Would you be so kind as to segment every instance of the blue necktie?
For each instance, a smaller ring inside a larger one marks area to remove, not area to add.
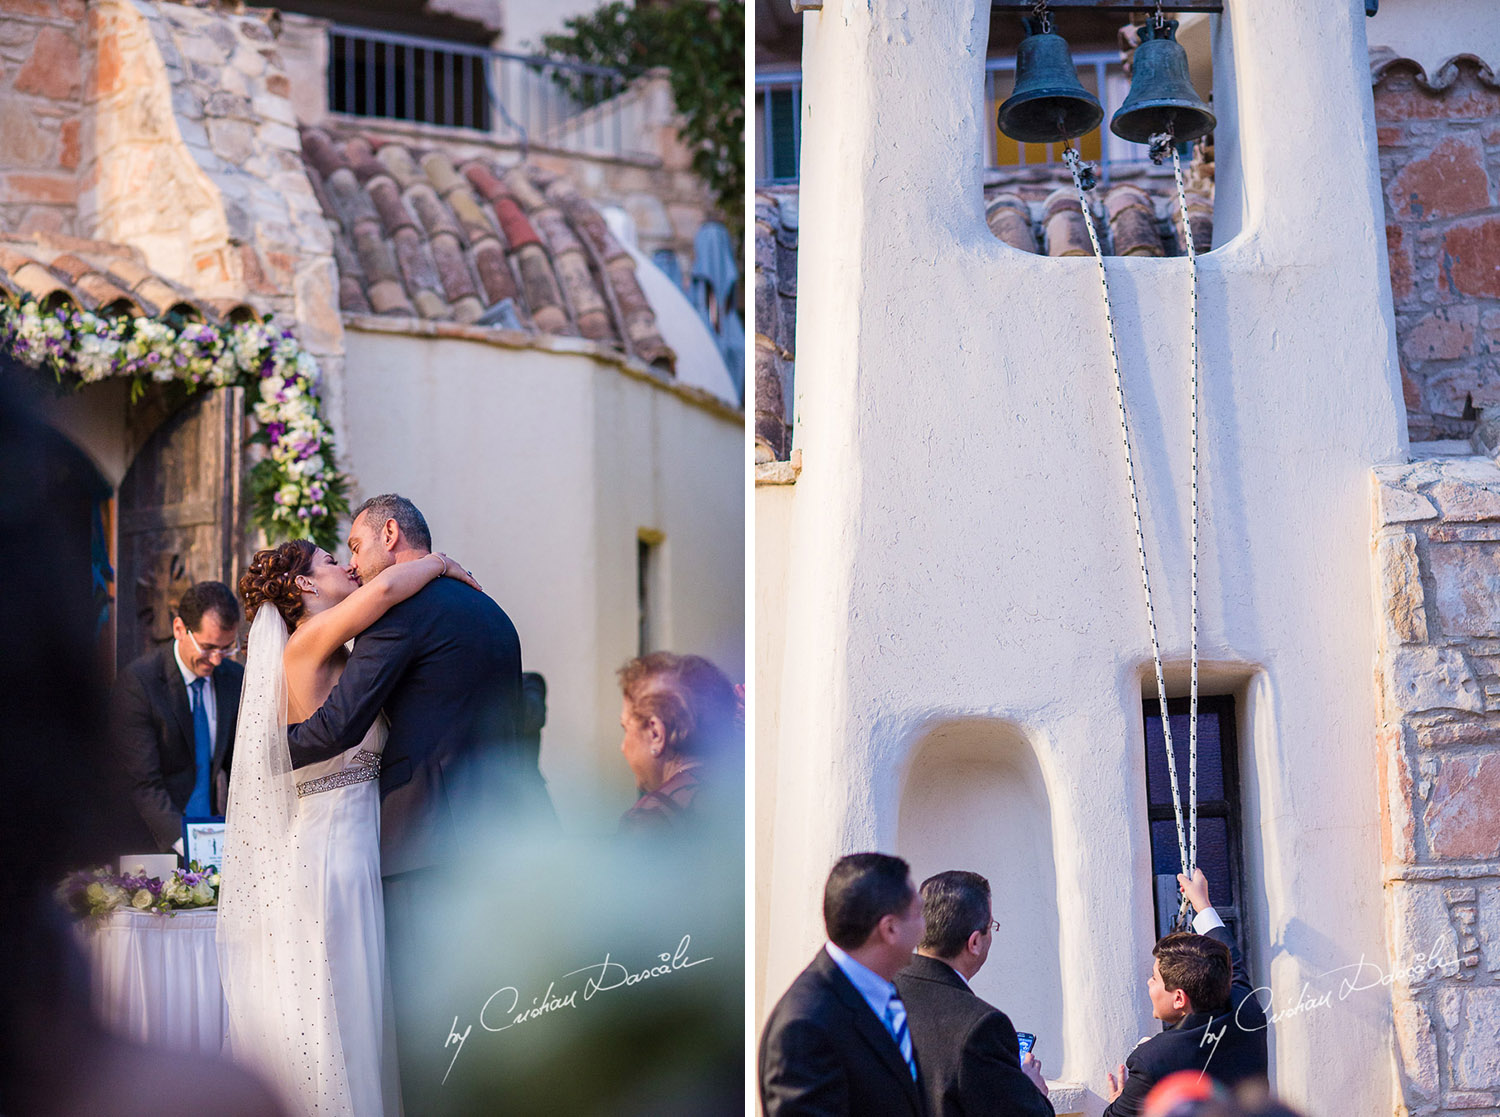
[[[206,817],[212,814],[210,795],[210,778],[212,754],[212,744],[211,733],[205,701],[205,691],[208,680],[200,677],[195,679],[189,688],[194,727],[196,776],[192,793],[183,812],[188,817]]]
[[[917,1078],[917,1068],[914,1060],[912,1043],[907,1023],[907,1016],[904,1004],[894,991],[887,1005],[885,1017],[885,1023],[897,1044],[914,1080]]]

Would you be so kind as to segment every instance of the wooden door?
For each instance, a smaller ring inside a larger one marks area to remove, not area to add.
[[[169,639],[174,607],[184,590],[197,581],[219,580],[233,587],[240,567],[242,446],[244,408],[243,389],[225,388],[196,394],[155,428],[134,459],[119,490],[117,661],[121,666]],[[140,413],[132,417],[137,429],[152,418]]]

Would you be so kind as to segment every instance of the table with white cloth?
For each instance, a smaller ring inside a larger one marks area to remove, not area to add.
[[[109,1029],[134,1040],[177,1051],[219,1054],[228,1033],[228,1018],[221,984],[215,940],[216,908],[181,910],[170,916],[125,909],[78,925],[79,939],[88,958],[91,972],[95,1010]]]

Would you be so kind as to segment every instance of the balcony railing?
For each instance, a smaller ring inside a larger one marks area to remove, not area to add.
[[[796,181],[798,177],[802,80],[800,72],[756,74],[756,182],[763,185]],[[1127,95],[1129,83],[1117,52],[1078,52],[1073,55],[1081,83],[1099,97],[1105,113],[1102,127],[1075,141],[1085,159],[1102,163],[1103,177],[1108,181],[1112,169],[1150,162],[1146,147],[1123,141],[1108,131],[1109,119]],[[1010,95],[1014,85],[1015,57],[988,59],[985,73],[986,165],[992,169],[1061,164],[1062,145],[1020,144],[1001,133],[995,123],[999,105]]]
[[[604,157],[628,157],[646,152],[641,140],[645,118],[644,105],[626,93],[631,82],[621,71],[554,58],[519,54],[454,42],[336,24],[329,29],[328,94],[332,112],[488,132],[502,142],[545,147]]]

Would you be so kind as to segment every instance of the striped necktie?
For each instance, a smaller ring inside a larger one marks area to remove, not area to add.
[[[918,1078],[913,1052],[913,1047],[907,1023],[907,1015],[904,1004],[896,992],[892,991],[885,1013],[885,1024],[898,1046],[914,1081]]]

